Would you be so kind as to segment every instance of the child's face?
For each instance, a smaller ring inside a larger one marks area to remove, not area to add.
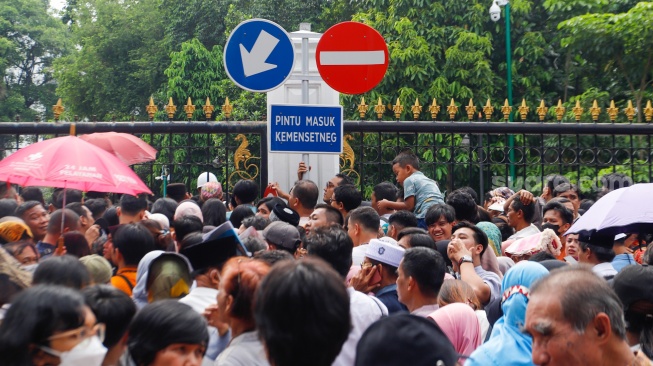
[[[404,182],[406,178],[410,176],[410,165],[406,165],[405,167],[401,167],[399,163],[395,163],[392,168],[394,173],[396,177],[397,182],[403,186],[403,182]]]

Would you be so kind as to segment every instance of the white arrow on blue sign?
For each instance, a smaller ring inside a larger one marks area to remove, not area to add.
[[[341,154],[343,147],[343,111],[342,106],[304,105],[271,105],[269,127],[268,131],[270,152],[309,153]]]
[[[232,81],[245,90],[256,92],[265,92],[275,89],[284,83],[290,76],[294,66],[295,53],[293,44],[287,32],[279,25],[269,20],[263,19],[250,19],[239,24],[231,33],[226,44],[224,54],[224,64],[226,72]]]

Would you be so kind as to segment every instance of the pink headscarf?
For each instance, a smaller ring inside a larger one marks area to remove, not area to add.
[[[469,356],[478,347],[482,344],[481,331],[477,316],[474,311],[469,305],[461,303],[453,303],[445,306],[430,314],[429,318],[433,319],[447,336],[452,343],[457,353],[465,356]],[[462,365],[465,359],[460,359],[459,361]]]

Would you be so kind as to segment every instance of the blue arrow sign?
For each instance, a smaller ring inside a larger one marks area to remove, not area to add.
[[[295,105],[271,105],[269,125],[270,152],[309,153],[324,153],[341,154],[343,147],[343,110],[341,106]]]
[[[231,32],[226,44],[224,54],[224,67],[231,80],[243,89],[255,92],[265,92],[275,89],[284,83],[290,76],[294,66],[295,53],[293,44],[286,31],[279,25],[271,21],[263,19],[251,19],[241,23]]]

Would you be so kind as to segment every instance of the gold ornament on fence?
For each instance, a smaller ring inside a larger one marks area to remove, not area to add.
[[[457,112],[458,112],[458,106],[456,106],[456,105],[453,98],[452,97],[450,105],[447,107],[447,111],[449,114],[450,119],[453,121]]]
[[[399,98],[398,97],[396,103],[393,107],[392,105],[392,109],[395,115],[395,117],[398,121],[400,118],[400,117],[404,110],[404,107],[402,106]]]
[[[187,119],[190,121],[192,118],[196,108],[194,104],[192,102],[190,97],[188,97],[187,103],[184,107],[184,110],[186,114]]]
[[[525,121],[528,113],[530,110],[530,109],[527,105],[525,99],[523,99],[521,105],[518,109],[518,110],[520,114],[522,122],[523,121]]]
[[[581,105],[579,100],[578,99],[575,106],[572,110],[573,113],[577,122],[580,122],[582,114],[584,111],[584,110]]]
[[[539,119],[540,121],[544,121],[545,118],[548,111],[548,109],[545,104],[544,100],[541,100],[540,106],[536,109],[537,115],[538,113]]]
[[[438,115],[441,109],[441,108],[437,103],[436,99],[434,98],[432,103],[429,107],[429,111],[431,114],[431,116],[434,121],[437,119],[437,115]]]
[[[614,123],[618,115],[619,111],[619,110],[615,105],[615,104],[614,100],[611,100],[609,109],[608,107],[607,110],[607,112],[609,116],[610,121]]]
[[[205,113],[205,117],[207,121],[210,121],[215,108],[214,107],[211,103],[209,97],[207,97],[206,100],[206,102],[202,109],[203,109],[204,113]]]
[[[58,122],[61,114],[63,113],[65,109],[63,105],[62,104],[62,100],[60,97],[55,105],[53,105],[53,112],[55,120],[56,121]]]
[[[512,105],[511,107],[507,99],[505,99],[504,105],[501,109],[501,111],[504,116],[504,120],[509,120],[511,112],[512,112]]]
[[[557,107],[555,108],[556,118],[558,122],[561,122],[563,118],[566,111],[566,109],[563,105],[561,100],[559,98],[559,101]]]
[[[233,178],[237,180],[247,179],[248,180],[253,180],[259,175],[259,167],[254,163],[248,162],[253,159],[261,159],[258,157],[253,156],[248,148],[249,144],[247,137],[243,134],[238,134],[234,139],[241,142],[238,148],[234,152],[234,164],[235,170],[229,175],[228,182],[230,188],[233,188],[234,182],[232,182]]]
[[[226,103],[222,105],[221,109],[224,114],[226,119],[230,119],[233,109],[233,105],[231,105],[228,97],[226,97],[225,102]]]
[[[653,118],[653,107],[650,100],[649,100],[646,105],[646,106],[643,111],[644,113],[646,122],[651,122],[651,121]]]
[[[151,121],[153,120],[154,116],[158,110],[158,108],[155,104],[152,97],[151,97],[149,101],[149,103],[146,107],[146,111],[148,114],[150,122]]]
[[[166,105],[165,109],[169,120],[172,120],[177,109],[173,102],[172,96],[171,98],[170,96],[168,105]]]
[[[356,185],[360,184],[360,175],[354,170],[355,164],[355,156],[354,151],[349,143],[349,141],[353,140],[353,136],[349,134],[346,134],[343,139],[343,153],[339,156],[340,162],[340,173],[349,176],[356,176]]]
[[[594,122],[597,122],[601,112],[601,108],[598,105],[598,104],[597,100],[594,100],[593,103],[592,107],[590,109],[590,113]]]
[[[363,97],[362,96],[361,102],[358,106],[358,108],[357,108],[359,113],[360,119],[363,120],[365,119],[365,116],[368,111],[369,107],[365,102],[365,98]]]
[[[423,108],[420,104],[418,99],[417,97],[415,103],[411,108],[411,112],[413,113],[413,117],[414,121],[417,121],[418,120]]]
[[[491,101],[492,100],[488,99],[485,106],[483,108],[483,112],[487,121],[490,121],[494,112],[495,108],[491,105]]]
[[[374,106],[374,110],[377,115],[377,119],[380,120],[381,120],[385,111],[385,106],[382,102],[381,97],[380,98],[379,96],[377,105]]]
[[[476,113],[476,108],[473,102],[472,98],[470,98],[468,106],[465,107],[467,114],[468,118],[470,121],[473,120],[474,116]]]
[[[624,113],[625,113],[629,122],[632,122],[636,114],[636,112],[635,108],[634,108],[631,100],[628,100],[628,104],[626,108],[624,109]]]

